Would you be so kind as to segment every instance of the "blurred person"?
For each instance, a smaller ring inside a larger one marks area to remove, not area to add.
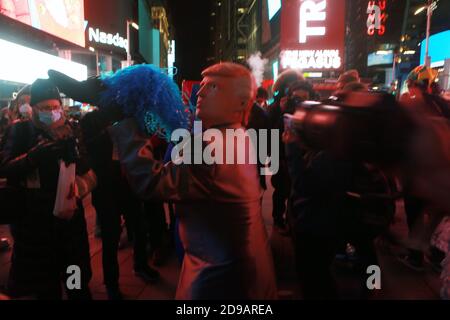
[[[286,203],[289,197],[290,191],[290,186],[288,170],[286,164],[284,148],[280,148],[280,160],[279,171],[271,177],[271,182],[274,189],[272,197],[272,203],[273,207],[272,212],[274,227],[283,234],[286,232],[286,222],[285,218],[286,210]],[[288,98],[288,94],[289,86],[293,83],[300,80],[304,80],[302,74],[297,70],[286,70],[279,75],[273,87],[273,92],[275,92],[274,102],[268,107],[269,115],[270,128],[280,130],[280,138],[279,145],[282,145],[282,133],[284,129],[283,117],[284,111]]]
[[[286,113],[291,114],[295,112],[295,108],[302,102],[310,100],[314,100],[317,96],[315,91],[314,91],[313,87],[308,81],[304,80],[300,80],[291,84],[288,88],[287,95],[287,99],[281,104],[282,110],[284,114]]]
[[[185,250],[183,264],[176,296],[177,299],[275,299],[277,295],[273,262],[269,242],[261,214],[262,190],[256,165],[244,164],[189,165],[176,165],[171,162],[165,165],[154,158],[152,143],[139,133],[134,119],[126,119],[110,129],[118,147],[120,159],[135,190],[141,197],[149,199],[162,199],[176,202],[179,219],[180,236]],[[220,63],[203,71],[203,80],[198,96],[197,115],[206,129],[215,128],[223,132],[227,129],[237,129],[245,127],[250,109],[254,101],[256,86],[251,72],[244,67],[233,63]]]
[[[349,82],[351,83],[348,83],[341,89],[345,92],[364,91],[366,91],[368,90],[368,86],[367,85],[360,82]]]
[[[399,107],[390,94],[352,93],[342,106],[336,104],[334,109],[318,106],[316,112],[313,108],[308,116],[299,115],[295,128],[300,131],[308,146],[314,150],[326,149],[334,157],[350,156],[350,159],[363,160],[383,166],[403,177],[408,177],[410,193],[424,201],[430,216],[430,223],[417,225],[419,230],[411,241],[416,249],[427,250],[430,243],[430,236],[435,226],[439,224],[443,216],[448,216],[450,212],[450,203],[448,195],[450,188],[450,128],[447,118],[430,113],[434,108],[430,106],[422,93],[418,92],[413,99],[403,101]],[[450,268],[449,250],[446,250],[446,259],[442,262],[443,272],[441,276],[443,281],[442,298],[448,298],[450,283],[448,276]],[[355,106],[361,106],[369,113],[377,116],[372,126],[367,118],[356,111]],[[448,243],[448,236],[437,243]],[[351,107],[345,112],[341,109],[347,105]],[[336,142],[330,138],[336,136]],[[440,234],[449,234],[436,230]],[[306,181],[299,178],[300,183]],[[364,128],[371,128],[367,132]],[[342,130],[344,124],[346,130]],[[309,202],[303,202],[306,206]]]
[[[256,100],[256,102],[255,103],[264,110],[266,110],[268,106],[267,103],[267,102],[269,98],[269,94],[267,90],[262,87],[259,87],[257,91]]]
[[[14,298],[27,297],[49,300],[62,299],[62,281],[69,299],[91,299],[89,284],[91,273],[88,237],[82,204],[82,199],[95,187],[96,177],[87,164],[83,146],[78,143],[77,135],[64,119],[59,90],[47,80],[38,79],[31,86],[31,104],[33,111],[31,120],[18,122],[12,126],[4,146],[3,160],[0,169],[0,174],[7,177],[8,186],[17,190],[17,215],[11,223],[11,232],[14,242],[8,285],[8,294]],[[79,266],[81,273],[81,288],[73,290],[68,289],[66,281],[69,277],[68,266]],[[65,174],[67,179],[74,178],[73,182],[59,179],[61,174]],[[69,193],[66,197],[63,192],[67,189]],[[73,176],[69,173],[72,168]]]
[[[0,110],[0,140],[4,136],[7,129],[11,123],[10,116],[10,112],[8,107],[6,107],[1,109]]]
[[[259,130],[269,130],[270,128],[269,117],[267,111],[267,107],[268,91],[261,87],[257,91],[256,100],[251,109],[246,129],[255,129],[258,137]],[[267,188],[266,181],[266,177],[261,175],[260,178],[261,184],[264,190],[268,189]],[[259,154],[259,140],[256,143],[256,154]],[[258,163],[259,169],[263,164]]]
[[[331,271],[331,265],[335,256],[339,236],[338,223],[339,217],[345,209],[344,204],[344,193],[348,190],[350,173],[351,168],[348,163],[340,161],[327,151],[308,151],[298,146],[289,133],[285,132],[283,137],[286,144],[286,159],[292,183],[290,217],[291,223],[291,234],[293,235],[296,267],[300,287],[304,299],[338,299],[336,284]]]
[[[81,126],[91,166],[96,174],[98,182],[97,187],[92,193],[92,202],[97,214],[97,222],[101,230],[100,236],[102,240],[102,258],[103,280],[109,300],[120,300],[124,298],[120,288],[119,278],[120,274],[118,255],[119,246],[122,230],[122,214],[129,225],[128,233],[134,244],[134,272],[148,281],[156,281],[159,277],[159,273],[147,264],[147,247],[146,226],[148,222],[145,218],[144,205],[132,192],[118,160],[117,149],[114,145],[108,132],[105,127],[111,125],[104,110],[98,110],[87,114],[81,121]]]
[[[450,216],[450,203],[448,195],[450,188],[450,128],[447,118],[430,116],[430,110],[434,109],[429,104],[429,100],[424,92],[418,92],[413,99],[404,99],[402,103],[409,112],[417,127],[411,146],[411,160],[404,169],[404,175],[408,177],[410,196],[422,200],[421,205],[429,212],[430,222],[426,225],[422,223],[416,223],[410,243],[421,252],[429,250],[438,250],[446,256],[441,261],[441,299],[450,299],[450,234],[448,217]],[[430,249],[430,236],[432,249]]]
[[[349,70],[340,75],[337,82],[337,91],[339,91],[343,89],[347,84],[356,82],[357,83],[361,82],[360,79],[359,74],[357,70],[351,69],[353,70]]]
[[[370,293],[366,285],[367,275],[367,267],[378,264],[376,253],[373,241],[383,227],[388,227],[390,219],[384,222],[384,218],[393,218],[395,205],[393,200],[380,200],[367,198],[367,195],[379,194],[389,196],[389,184],[378,171],[361,162],[352,160],[346,157],[338,156],[329,150],[312,150],[304,147],[299,137],[287,131],[284,136],[288,166],[292,181],[291,204],[289,212],[291,231],[294,243],[296,266],[301,290],[305,299],[335,299],[339,298],[331,267],[343,240],[350,241],[355,246],[358,259],[354,269],[361,281],[359,290],[360,298],[367,298]],[[377,222],[372,221],[374,217],[378,218]],[[349,193],[357,195],[354,199]]]
[[[21,89],[18,93],[16,98],[12,101],[9,107],[10,111],[12,123],[13,122],[24,120],[30,120],[32,115],[32,109],[30,105],[31,93],[31,86],[27,85]]]
[[[5,127],[3,131],[3,135],[0,135],[0,163],[1,161],[1,156],[11,125],[19,121],[27,120],[31,120],[32,110],[30,103],[30,92],[31,86],[27,85],[20,90],[15,99],[11,101],[8,110],[8,123]]]
[[[247,125],[247,129],[256,129],[254,130],[263,129],[268,129],[269,127],[267,111],[266,112],[267,105],[268,93],[263,87],[258,88],[256,100],[251,109]]]
[[[450,120],[450,109],[449,104],[441,95],[441,91],[436,81],[438,74],[436,70],[423,66],[418,66],[409,73],[407,80],[408,92],[401,97],[401,101],[408,101],[416,98],[425,100],[423,105],[420,106],[425,108],[423,111],[431,116],[439,116]]]
[[[366,271],[368,266],[378,264],[373,240],[383,229],[388,227],[394,213],[394,200],[388,198],[393,192],[389,181],[382,172],[373,165],[352,159],[345,153],[338,154],[326,149],[309,149],[289,127],[286,121],[286,128],[283,137],[286,147],[287,163],[292,183],[289,213],[289,222],[294,245],[297,271],[300,285],[305,299],[338,299],[336,285],[330,268],[342,243],[356,246],[358,260],[354,262],[355,270],[361,277],[362,298],[367,298],[368,292],[366,285]],[[309,97],[307,86],[301,82],[290,85],[289,92],[289,112],[293,113],[303,100]],[[370,199],[369,195],[385,196],[386,200]]]
[[[401,101],[405,103],[409,108],[420,108],[423,113],[430,117],[436,117],[450,120],[450,113],[449,104],[438,94],[439,90],[436,90],[435,81],[438,72],[425,66],[418,66],[409,73],[407,81],[408,94],[401,97]],[[404,195],[405,210],[410,239],[414,238],[415,230],[425,223],[424,216],[426,209],[426,201],[420,197],[416,196],[412,190],[412,182],[409,177],[404,177],[402,180]],[[423,271],[424,267],[424,251],[418,248],[409,248],[408,254],[398,257],[403,264],[412,269],[418,271]],[[435,247],[430,247],[430,261],[432,265],[439,266],[443,258],[444,254]],[[421,104],[416,104],[415,101],[423,101]]]

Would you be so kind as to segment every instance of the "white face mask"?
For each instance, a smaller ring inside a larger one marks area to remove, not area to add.
[[[22,117],[29,118],[31,118],[32,110],[31,106],[28,104],[24,104],[19,107],[19,111]]]
[[[42,123],[46,125],[50,125],[57,122],[61,119],[62,115],[62,112],[59,110],[55,110],[50,112],[49,111],[45,111],[39,112],[39,119]]]

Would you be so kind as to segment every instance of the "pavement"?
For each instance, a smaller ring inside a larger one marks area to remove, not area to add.
[[[440,283],[439,274],[435,273],[430,267],[426,267],[425,272],[415,272],[402,265],[395,257],[406,252],[404,245],[407,238],[407,229],[403,206],[401,200],[397,205],[397,215],[388,235],[376,241],[376,246],[381,272],[381,290],[376,290],[370,299],[379,300],[389,300],[393,299],[406,300],[430,300],[439,299],[439,293]],[[165,264],[160,267],[155,267],[161,274],[161,280],[155,284],[148,284],[133,275],[133,264],[132,249],[130,245],[119,251],[120,275],[120,285],[126,299],[141,300],[169,300],[174,299],[180,270],[180,265],[173,252]],[[271,196],[273,190],[269,189],[264,195],[263,204],[263,216],[272,246],[278,285],[278,291],[280,299],[292,300],[301,299],[301,294],[297,287],[292,244],[289,238],[280,234],[272,228],[271,209],[272,211]],[[106,293],[102,280],[101,241],[95,237],[95,211],[86,200],[86,215],[88,226],[93,277],[90,286],[95,300],[106,300]],[[340,269],[335,271],[339,292],[343,299],[358,299],[359,295],[360,279],[351,272]],[[10,265],[11,250],[0,254],[0,289],[6,285]],[[8,226],[0,226],[0,238],[6,237],[10,238]],[[122,236],[124,242],[126,237],[125,232]]]

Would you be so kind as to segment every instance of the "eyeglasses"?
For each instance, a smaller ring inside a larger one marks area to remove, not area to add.
[[[49,111],[53,111],[61,109],[61,105],[39,105],[34,107],[39,111],[44,111],[42,112]]]

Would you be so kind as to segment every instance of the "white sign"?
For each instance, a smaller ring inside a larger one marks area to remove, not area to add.
[[[39,78],[48,78],[47,72],[50,68],[61,72],[79,81],[86,80],[87,76],[87,66],[33,49],[0,39],[0,79],[8,81],[26,84],[30,84]]]
[[[321,1],[317,3],[311,0],[307,0],[302,2],[300,6],[300,15],[299,22],[300,20],[299,31],[299,43],[306,43],[309,36],[324,36],[326,33],[326,28],[323,26],[309,26],[309,22],[317,22],[326,20],[326,14],[325,10],[327,5],[326,0]]]
[[[339,53],[339,50],[286,50],[281,53],[281,62],[283,69],[289,68],[298,69],[339,69],[342,64],[342,60]]]
[[[110,33],[103,32],[98,28],[95,29],[91,27],[89,27],[89,41],[92,42],[118,47],[127,50],[128,46],[128,40],[121,37],[118,32],[114,35]]]
[[[168,75],[173,79],[175,72],[174,68],[176,56],[175,53],[175,40],[171,40],[169,43],[168,62]]]

